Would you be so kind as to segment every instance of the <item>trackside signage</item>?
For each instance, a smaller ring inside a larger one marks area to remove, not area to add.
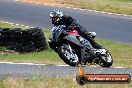
[[[131,76],[128,74],[85,74],[85,70],[81,67],[79,67],[78,70],[77,77],[76,75],[76,80],[79,85],[83,85],[87,83],[108,83],[111,84],[109,83],[116,84],[118,83],[123,84],[130,83],[131,81]]]

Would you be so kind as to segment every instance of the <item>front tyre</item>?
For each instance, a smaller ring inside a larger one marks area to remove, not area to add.
[[[69,44],[63,44],[57,47],[57,51],[61,59],[67,64],[71,66],[77,66],[79,64],[79,60],[78,56],[75,51],[74,48],[73,50]]]

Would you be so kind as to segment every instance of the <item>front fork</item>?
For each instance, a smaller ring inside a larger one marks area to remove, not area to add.
[[[77,58],[76,56],[75,58],[75,56],[70,45],[68,43],[68,47],[70,52],[70,56],[72,59],[73,60]],[[75,62],[77,61],[72,61]]]

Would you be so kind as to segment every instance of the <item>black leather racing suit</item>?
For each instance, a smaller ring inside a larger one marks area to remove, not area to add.
[[[65,25],[66,26],[66,30],[70,30],[71,29],[75,26],[77,27],[77,32],[78,30],[79,35],[87,39],[88,41],[89,39],[89,41],[94,48],[98,49],[102,49],[102,46],[97,43],[89,34],[87,30],[85,28],[81,27],[82,26],[78,24],[76,20],[72,17],[64,15],[61,20],[57,23],[54,23],[53,22],[54,26],[61,25]]]

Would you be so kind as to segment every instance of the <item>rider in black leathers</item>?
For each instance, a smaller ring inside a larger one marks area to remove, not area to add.
[[[98,49],[102,49],[103,47],[96,42],[92,37],[93,36],[89,35],[89,32],[84,28],[80,26],[82,25],[79,25],[75,19],[73,17],[64,15],[63,14],[60,10],[53,10],[50,14],[50,18],[52,22],[52,23],[54,26],[61,25],[65,25],[66,26],[66,30],[71,30],[75,25],[76,27],[78,32],[80,36],[81,36],[87,39],[91,44],[94,48]],[[50,48],[52,48],[53,47],[52,42],[49,44]]]

